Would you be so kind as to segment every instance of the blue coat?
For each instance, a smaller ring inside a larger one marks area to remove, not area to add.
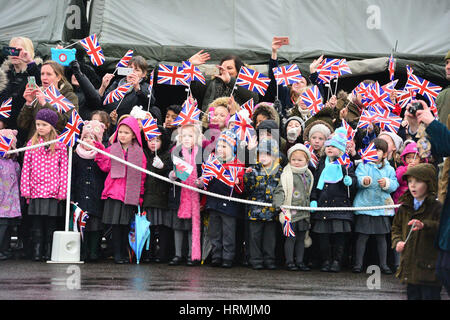
[[[445,156],[450,156],[450,131],[442,124],[439,121],[435,120],[427,127],[426,131],[428,135],[428,140],[430,141],[432,148],[432,154],[438,156],[447,157]],[[447,195],[444,204],[440,219],[438,238],[437,238],[439,249],[446,251],[450,251],[450,183],[448,183],[447,190]]]
[[[358,181],[357,185],[358,189],[356,196],[353,202],[353,207],[363,207],[395,204],[389,194],[394,192],[399,186],[394,169],[390,165],[388,161],[384,161],[384,167],[380,169],[380,165],[370,162],[366,164],[360,163],[355,171]],[[384,215],[393,216],[394,214],[394,209],[379,209],[381,210],[359,211],[355,211],[355,215],[386,216]],[[380,187],[377,181],[382,178],[387,178],[389,179],[384,190]],[[363,186],[363,178],[369,176],[372,180],[369,186]]]

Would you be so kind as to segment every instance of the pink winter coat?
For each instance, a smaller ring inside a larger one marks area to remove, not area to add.
[[[102,193],[101,199],[105,199],[109,198],[125,202],[127,174],[126,173],[124,178],[111,178],[111,158],[107,156],[97,153],[95,161],[101,170],[108,173],[104,186],[104,189]],[[113,138],[113,143],[117,142],[117,132],[120,125],[125,124],[131,128],[135,135],[140,147],[142,147],[142,143],[139,126],[134,118],[129,117],[122,120],[119,124]],[[146,178],[146,173],[141,173],[140,198],[139,204],[143,203],[144,185]],[[144,153],[142,155],[142,165],[141,167],[145,169],[147,166],[147,160]],[[96,147],[102,149],[102,143],[96,143]],[[104,151],[111,153],[112,145]],[[127,160],[126,151],[123,149],[124,159]],[[126,166],[126,171],[127,173],[130,167]]]
[[[22,169],[20,190],[23,197],[32,199],[43,198],[66,199],[67,191],[68,159],[68,155],[66,145],[58,141],[55,145],[55,150],[53,154],[50,148],[42,147],[26,151],[24,157]],[[41,137],[39,143],[45,142]],[[27,146],[31,146],[31,141],[29,141]]]
[[[398,203],[398,199],[408,190],[408,186],[407,181],[403,180],[403,176],[406,172],[408,168],[409,167],[405,165],[397,168],[396,172],[396,176],[399,183],[399,186],[393,195],[393,200],[396,205]]]

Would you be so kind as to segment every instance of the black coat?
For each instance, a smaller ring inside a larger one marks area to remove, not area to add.
[[[349,188],[350,192],[350,197],[348,197],[348,187],[343,184],[343,179],[337,183],[325,183],[322,191],[316,188],[321,174],[325,166],[325,162],[326,158],[322,158],[319,163],[314,175],[314,184],[311,192],[310,201],[317,201],[318,207],[351,207],[354,196],[357,189],[357,178],[355,174],[353,166],[348,169],[348,174],[352,180],[352,184]],[[317,211],[311,214],[311,218],[316,220],[331,219],[340,219],[353,221],[353,211]],[[347,171],[344,165],[341,166],[344,178],[347,174]]]
[[[143,197],[143,208],[151,207],[155,208],[168,209],[168,196],[171,184],[170,184],[150,175],[147,175],[144,186],[145,189]],[[160,158],[164,165],[162,169],[155,168],[152,164],[155,157],[154,153],[150,151],[146,151],[147,163],[147,170],[155,173],[165,177],[168,177],[169,172],[173,169],[173,165],[171,159],[170,153],[167,151],[160,154],[158,152],[158,157]]]
[[[207,196],[206,200],[205,209],[208,210],[213,210],[233,217],[240,218],[244,218],[244,211],[241,203],[233,201],[225,200],[215,197]],[[226,196],[230,196],[232,188],[215,178],[214,178],[208,183],[207,191],[209,192]],[[241,197],[235,192],[233,192],[232,197],[237,198]]]
[[[26,101],[23,96],[28,80],[28,76],[35,76],[36,84],[40,87],[41,83],[40,72],[41,66],[40,64],[32,63],[28,64],[26,71],[21,73],[16,73],[12,64],[8,66],[8,62],[4,62],[6,63],[1,67],[6,69],[7,83],[6,87],[0,94],[0,101],[2,101],[12,97],[12,108],[10,116],[8,119],[2,119],[6,124],[9,129],[18,129],[17,120],[19,114]],[[18,139],[17,146],[19,147],[23,146],[26,142],[28,134],[27,130],[19,130],[17,138]]]
[[[148,105],[149,87],[143,78],[140,83],[140,89],[137,93],[133,88],[125,95],[123,99],[103,106],[103,110],[105,110],[108,114],[112,112],[120,104],[119,108],[117,110],[118,118],[125,114],[129,114],[134,106],[139,105],[143,107],[146,111]],[[108,94],[119,86],[124,85],[127,79],[123,78],[120,80],[116,80],[110,85],[102,98],[103,101]],[[154,95],[152,95],[152,105],[154,102]]]
[[[104,184],[107,174],[100,170],[94,159],[83,159],[74,151],[73,156],[72,173],[71,196],[72,202],[78,202],[78,206],[89,215],[92,215],[101,218],[103,214],[103,208],[104,202],[101,198],[101,195],[104,188]]]
[[[93,85],[87,77],[87,76],[81,73],[75,73],[75,77],[80,85],[81,86],[73,86],[75,92],[78,98],[79,113],[82,119],[87,120],[91,118],[91,113],[94,111],[102,108],[102,101],[100,95]]]

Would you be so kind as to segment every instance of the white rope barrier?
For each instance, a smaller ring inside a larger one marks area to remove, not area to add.
[[[243,199],[213,193],[200,189],[175,181],[173,181],[168,178],[147,170],[117,157],[107,152],[97,148],[81,140],[78,140],[79,143],[119,162],[160,180],[206,195],[230,201],[259,206],[272,207],[272,203],[267,203]],[[311,211],[367,211],[371,210],[394,209],[400,207],[402,204],[397,204],[393,205],[376,206],[364,207],[315,207],[317,208],[310,207],[288,206],[282,205],[283,208],[292,210]],[[10,154],[17,153],[49,145],[57,142],[60,140],[56,139],[47,142],[17,149],[6,152],[6,154]]]
[[[109,153],[99,149],[83,141],[78,140],[78,144],[79,143],[115,160],[121,163],[131,167],[137,170],[169,183],[195,191],[205,195],[214,197],[226,200],[238,202],[245,204],[255,205],[260,206],[272,207],[272,203],[267,203],[248,200],[212,193],[207,191],[183,184],[179,182],[170,180],[166,177],[157,174],[135,165],[117,157]],[[391,209],[397,208],[402,205],[398,204],[396,205],[375,206],[369,207],[320,207],[314,208],[310,207],[288,206],[281,206],[284,208],[294,210],[298,210],[309,211],[312,209],[315,211],[366,211],[370,210]]]

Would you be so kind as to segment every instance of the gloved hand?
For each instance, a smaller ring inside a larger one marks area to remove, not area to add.
[[[346,175],[343,180],[345,186],[351,186],[352,184],[352,180],[350,176]]]
[[[103,151],[106,149],[103,144],[97,141],[94,141],[94,146],[98,149],[99,149]]]
[[[311,201],[310,203],[310,207],[315,208],[319,207],[318,206],[317,201],[313,200],[315,201]],[[311,212],[315,212],[315,210],[310,210]]]
[[[161,160],[158,156],[155,156],[152,163],[152,166],[158,169],[162,169],[164,166],[163,162]]]
[[[172,169],[172,171],[170,171],[169,175],[169,179],[173,181],[175,181],[177,178],[175,173]]]
[[[81,73],[81,71],[79,63],[77,60],[74,60],[69,63],[69,67],[70,67],[74,75],[80,75]]]

